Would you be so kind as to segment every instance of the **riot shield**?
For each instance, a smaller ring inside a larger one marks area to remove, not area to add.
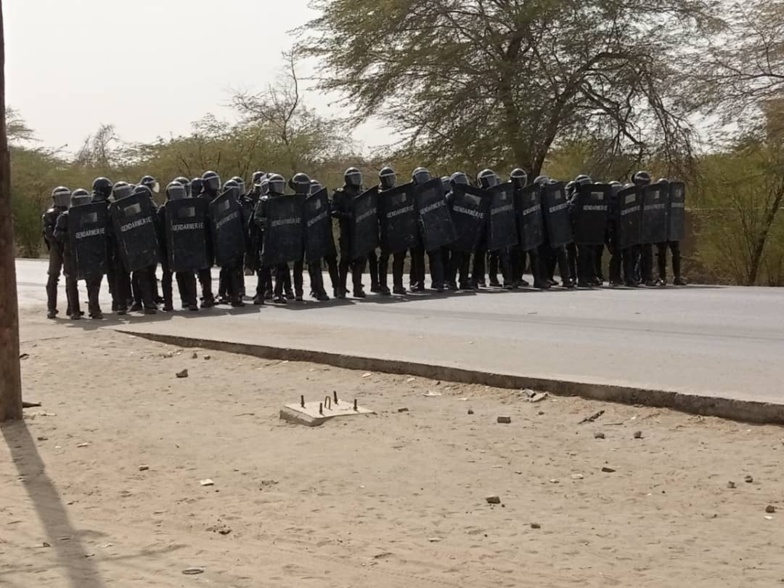
[[[77,279],[85,279],[106,274],[108,261],[107,254],[107,238],[106,231],[108,224],[108,209],[105,202],[99,202],[70,208],[68,212],[68,234],[71,254],[73,259]]]
[[[117,248],[125,270],[129,272],[137,271],[155,265],[158,261],[159,250],[155,222],[155,206],[151,199],[146,194],[134,194],[111,203],[110,209]]]
[[[542,208],[541,201],[541,192],[538,186],[534,185],[530,185],[516,193],[517,200],[516,204],[518,219],[518,228],[520,235],[520,241],[522,250],[527,252],[537,248],[544,242],[544,229]]]
[[[305,199],[303,195],[270,196],[266,201],[266,224],[262,252],[262,261],[264,265],[271,266],[296,261],[303,257],[304,249],[304,232],[302,223]]]
[[[193,272],[210,267],[207,253],[206,236],[208,203],[204,199],[194,198],[186,198],[177,200],[168,200],[165,205],[166,239],[170,270],[174,272]]]
[[[314,263],[327,256],[335,255],[336,251],[334,241],[331,212],[327,189],[323,188],[316,193],[306,197],[304,204],[305,262]]]
[[[635,186],[631,186],[620,191],[618,195],[618,240],[620,249],[624,249],[641,244],[642,196],[642,190]]]
[[[418,227],[417,214],[414,202],[414,183],[409,183],[384,191],[380,191],[377,198],[380,229],[380,241],[381,249],[387,253],[399,253],[416,246],[418,242]]]
[[[683,240],[685,232],[685,184],[681,182],[670,182],[669,187],[668,233],[667,240],[673,242],[679,241]]]
[[[469,253],[474,253],[486,229],[487,221],[487,213],[490,207],[491,197],[485,190],[464,184],[458,184],[453,187],[452,198],[450,204],[452,219],[455,230],[456,238],[449,246],[454,251]]]
[[[518,245],[518,238],[514,200],[514,188],[512,182],[507,182],[488,189],[491,198],[487,244],[487,251],[494,251]]]
[[[456,235],[450,211],[447,205],[440,178],[436,178],[415,187],[415,196],[419,217],[420,228],[425,250],[431,252],[451,243],[455,240]]]
[[[374,186],[354,198],[352,202],[351,241],[351,259],[354,260],[362,258],[379,246],[379,225],[377,207],[378,186]]]
[[[542,205],[544,209],[544,221],[547,239],[551,248],[556,248],[571,243],[573,239],[571,224],[569,214],[569,205],[566,195],[564,185],[561,181],[543,186],[542,194]]]
[[[665,182],[648,185],[643,188],[642,199],[643,205],[642,209],[641,240],[641,244],[653,244],[665,242],[667,239],[668,228],[667,223],[668,185]]]
[[[574,242],[579,245],[603,245],[605,241],[607,225],[609,220],[609,207],[612,189],[610,185],[585,184],[579,186],[574,203]]]
[[[239,259],[245,252],[245,230],[241,204],[228,192],[224,192],[209,203],[209,213],[211,220],[212,241],[216,265],[221,267]]]

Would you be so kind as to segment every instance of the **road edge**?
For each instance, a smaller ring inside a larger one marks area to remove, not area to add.
[[[262,359],[307,362],[354,370],[369,371],[398,375],[407,375],[465,384],[476,384],[505,389],[529,389],[545,391],[558,396],[576,396],[586,399],[623,404],[665,408],[696,415],[716,417],[750,423],[784,425],[784,405],[756,401],[704,396],[674,391],[648,389],[547,378],[536,378],[518,375],[466,369],[448,366],[304,349],[232,342],[172,335],[130,331],[115,329],[120,333],[180,347],[207,349],[257,357]]]

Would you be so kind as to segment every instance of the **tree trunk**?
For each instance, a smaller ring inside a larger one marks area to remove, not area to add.
[[[6,129],[5,82],[4,74],[5,58],[2,0],[0,0],[0,112],[2,116],[0,120],[0,421],[22,419],[22,403],[19,349],[19,330],[14,251],[13,225],[10,198],[10,163]]]
[[[766,212],[762,229],[754,243],[751,258],[747,285],[752,286],[756,285],[761,264],[766,244],[773,224],[784,199],[784,186],[780,186],[775,195],[772,204]]]

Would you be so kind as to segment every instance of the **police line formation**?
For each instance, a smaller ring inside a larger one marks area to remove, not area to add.
[[[609,286],[665,286],[668,248],[671,254],[675,285],[686,285],[680,273],[680,242],[684,236],[684,183],[652,178],[646,171],[635,172],[629,183],[598,183],[583,174],[567,184],[542,175],[530,182],[524,169],[514,169],[505,183],[492,169],[480,172],[473,183],[463,172],[435,179],[426,168],[416,168],[410,182],[400,185],[394,169],[387,167],[379,172],[378,185],[364,190],[362,173],[354,167],[345,171],[344,185],[329,198],[327,189],[301,172],[287,182],[281,174],[256,172],[249,192],[239,176],[222,184],[219,175],[211,170],[192,180],[180,177],[166,186],[166,202],[158,208],[153,198],[160,184],[148,175],[137,185],[97,178],[91,192],[58,187],[52,191],[53,205],[43,214],[43,232],[49,251],[48,318],[57,317],[57,288],[61,270],[65,276],[69,318],[82,318],[77,281],[86,280],[89,317],[102,319],[99,296],[103,276],[107,276],[113,311],[122,316],[130,311],[154,314],[162,302],[164,311],[173,311],[173,277],[177,283],[183,309],[194,311],[223,303],[243,307],[245,271],[255,272],[258,279],[253,304],[303,299],[303,269],[308,266],[312,296],[319,301],[329,300],[321,270],[326,264],[335,298],[345,298],[350,273],[354,298],[365,298],[361,276],[369,265],[372,293],[406,295],[403,279],[405,258],[410,255],[409,291],[424,291],[427,253],[432,290],[439,291],[529,287],[522,274],[530,267],[534,288],[545,289],[559,285],[553,278],[557,267],[563,288],[587,288],[604,285],[602,258],[606,247],[610,255]],[[221,267],[217,296],[213,295],[212,265]],[[338,221],[339,237],[337,248],[333,236],[332,218]],[[658,272],[654,277],[653,246],[657,246]],[[392,258],[392,291],[388,287],[388,268]],[[163,270],[158,292],[157,267]]]

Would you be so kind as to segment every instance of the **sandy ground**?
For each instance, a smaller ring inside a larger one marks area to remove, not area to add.
[[[11,588],[81,588],[213,586],[290,588],[323,587],[494,587],[504,586],[767,587],[784,583],[784,431],[650,409],[550,397],[538,403],[525,402],[519,392],[349,371],[309,364],[268,361],[221,353],[184,351],[81,324],[50,323],[27,312],[23,318],[23,370],[26,399],[44,402],[41,408],[27,409],[24,422],[2,427],[0,447],[0,586]],[[334,391],[378,413],[332,422],[313,430],[279,420],[279,408],[301,396],[316,400]],[[593,423],[577,424],[600,410],[606,411]],[[499,495],[501,505],[487,504],[487,495]],[[511,416],[511,424],[497,424],[499,415]],[[185,368],[189,378],[174,377]],[[192,566],[202,573],[184,575]]]

